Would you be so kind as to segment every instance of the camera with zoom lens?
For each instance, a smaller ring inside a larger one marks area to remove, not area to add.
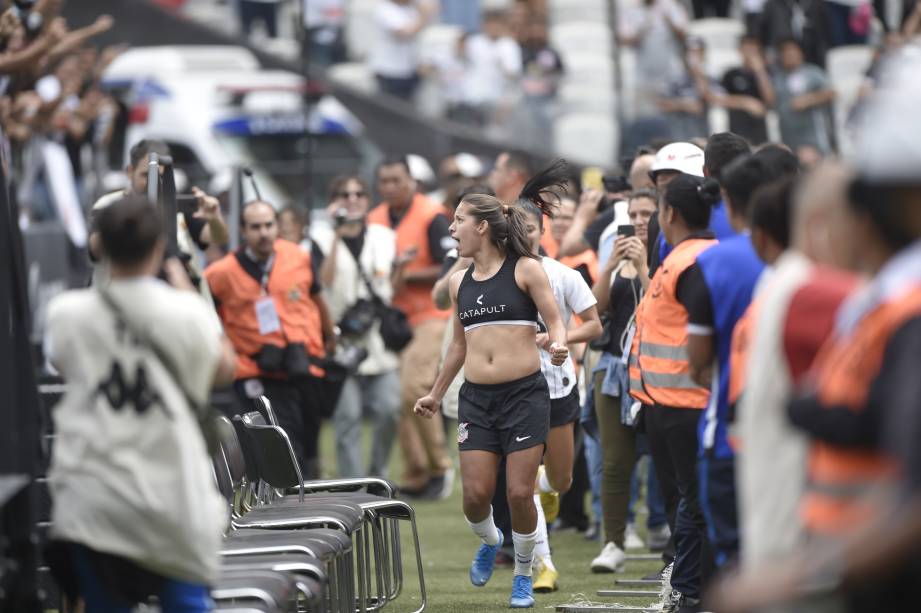
[[[363,217],[349,215],[348,210],[344,208],[338,208],[333,217],[334,225],[337,229],[347,224],[355,224],[363,222]]]
[[[597,212],[601,213],[613,207],[618,199],[610,196],[609,194],[616,194],[631,191],[631,186],[626,176],[615,176],[607,175],[602,178],[602,182],[605,192],[604,196],[599,203],[597,207]]]

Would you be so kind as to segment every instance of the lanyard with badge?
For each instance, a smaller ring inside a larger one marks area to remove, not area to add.
[[[281,330],[281,322],[273,298],[268,292],[268,287],[269,279],[274,262],[275,256],[273,253],[264,266],[260,284],[260,297],[255,304],[255,309],[260,335],[267,335]]]

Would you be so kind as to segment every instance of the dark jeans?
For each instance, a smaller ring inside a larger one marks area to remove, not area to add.
[[[584,432],[580,424],[576,421],[573,431],[575,440],[574,445],[574,460],[572,476],[572,483],[569,490],[560,496],[560,519],[565,523],[571,526],[575,526],[579,531],[585,531],[589,526],[589,519],[585,506],[586,493],[590,491],[591,487],[588,464],[582,441]]]
[[[676,552],[671,579],[672,588],[691,598],[699,598],[703,580],[712,570],[711,556],[706,535],[706,523],[700,508],[697,473],[697,425],[703,410],[655,406],[645,408],[645,427],[651,453],[670,517],[674,517],[672,528]]]
[[[729,11],[731,4],[731,0],[692,0],[694,19],[701,19],[709,16],[725,18],[729,16]]]
[[[248,36],[251,32],[253,26],[256,21],[263,21],[270,37],[274,38],[277,37],[277,12],[278,4],[270,2],[262,2],[250,0],[239,0],[239,12],[241,28],[244,35]]]
[[[73,572],[78,583],[79,594],[85,599],[85,613],[127,613],[134,610],[135,603],[146,601],[147,592],[158,597],[161,610],[173,613],[202,613],[212,610],[213,604],[208,586],[164,577],[137,567],[133,562],[109,555],[97,553],[82,545],[69,544]],[[149,591],[134,584],[139,577],[149,583]],[[136,592],[136,596],[121,595],[122,587],[127,587]],[[129,582],[128,586],[112,584],[120,579]]]
[[[318,380],[309,378],[295,382],[284,380],[261,378],[264,394],[269,400],[279,425],[287,434],[304,479],[315,479],[319,477],[319,462],[318,458],[320,426],[322,421],[321,410],[316,401],[324,396]],[[237,381],[234,386],[242,403],[243,411],[258,410],[253,400],[246,397],[242,381]],[[267,421],[269,416],[263,415]]]
[[[700,504],[708,527],[708,537],[712,547],[716,568],[736,559],[738,553],[739,539],[736,503],[735,478],[735,458],[714,458],[705,456],[699,459]]]
[[[646,503],[648,511],[648,515],[646,524],[649,529],[659,528],[668,522],[664,500],[655,471],[654,460],[649,456],[645,475],[641,472],[642,465],[638,463],[634,469],[631,481],[631,491],[628,512],[628,522],[632,524],[635,520],[634,508],[641,495],[642,483],[645,477],[646,483]],[[637,461],[641,459],[643,455],[649,455],[648,445],[645,434],[638,433],[636,439]]]
[[[416,90],[419,83],[419,79],[418,75],[400,78],[375,75],[379,87],[382,92],[401,99],[407,100],[411,100]]]
[[[824,3],[827,11],[830,30],[830,42],[832,47],[847,45],[859,45],[866,44],[867,40],[867,35],[858,35],[851,29],[850,22],[850,18],[852,7],[828,1]]]

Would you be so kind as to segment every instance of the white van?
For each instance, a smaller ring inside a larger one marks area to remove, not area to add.
[[[103,86],[126,106],[127,118],[119,153],[110,162],[113,171],[124,167],[130,145],[146,138],[163,139],[171,148],[175,166],[186,174],[189,183],[217,193],[229,187],[232,167],[246,166],[253,170],[263,197],[279,207],[291,204],[312,207],[324,205],[326,184],[334,175],[346,172],[369,176],[380,154],[372,144],[361,136],[363,126],[333,97],[313,90],[302,76],[292,72],[262,69],[253,53],[240,46],[167,46],[132,48],[116,58],[103,75]],[[246,199],[253,197],[249,184],[245,186]]]

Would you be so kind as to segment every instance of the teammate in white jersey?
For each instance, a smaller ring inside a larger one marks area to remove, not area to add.
[[[552,366],[548,349],[550,342],[544,326],[537,334],[537,343],[540,348],[541,370],[547,381],[551,400],[550,430],[548,436],[543,465],[539,471],[535,499],[538,515],[538,535],[534,553],[533,563],[537,574],[532,586],[536,592],[548,592],[557,590],[558,573],[551,560],[547,530],[547,520],[552,521],[555,516],[547,518],[543,512],[558,513],[560,495],[571,487],[574,458],[574,424],[579,419],[581,408],[575,367],[571,354],[560,368]],[[602,335],[602,328],[592,291],[579,272],[549,257],[541,257],[541,263],[547,275],[564,324],[568,329],[568,343],[584,343]],[[525,205],[528,235],[533,253],[538,255],[543,231],[543,216],[535,205]],[[573,313],[578,316],[579,324],[570,328]]]

